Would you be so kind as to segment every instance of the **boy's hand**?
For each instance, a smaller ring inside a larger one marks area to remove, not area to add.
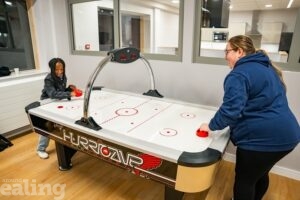
[[[76,88],[76,86],[75,85],[69,85],[68,88],[70,88],[73,92]]]
[[[82,90],[81,90],[75,87],[77,86],[73,85],[69,85],[68,87],[71,91],[71,96],[73,97],[75,97],[73,96],[78,97],[82,96],[82,92],[83,94]]]

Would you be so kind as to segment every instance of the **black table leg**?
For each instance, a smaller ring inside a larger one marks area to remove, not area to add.
[[[55,142],[57,155],[58,162],[59,168],[61,171],[65,171],[71,169],[72,167],[71,159],[73,156],[77,151],[64,145],[57,142]]]
[[[165,198],[163,199],[168,200],[182,200],[184,193],[185,192],[178,191],[173,188],[171,188],[165,185]]]

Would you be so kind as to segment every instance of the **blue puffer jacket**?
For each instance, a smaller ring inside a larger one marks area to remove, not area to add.
[[[289,107],[284,87],[280,81],[278,76],[274,70],[270,65],[270,61],[268,57],[261,53],[257,53],[240,58],[233,69],[227,76],[224,82],[224,93],[223,102],[221,106],[209,123],[210,130],[219,130],[229,126],[231,130],[231,141],[240,148],[248,150],[273,152],[278,151],[283,151],[292,149],[300,142],[300,129],[299,124]]]

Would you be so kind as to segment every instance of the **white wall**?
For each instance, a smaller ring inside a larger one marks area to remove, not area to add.
[[[261,24],[268,22],[280,22],[284,24],[282,32],[294,32],[296,21],[297,11],[298,13],[297,9],[288,9],[284,11],[278,11],[278,10],[270,12],[260,12],[259,16],[259,20],[260,19],[258,23]],[[262,28],[260,27],[259,27],[260,29]]]
[[[178,27],[179,21],[179,15],[177,14],[169,13],[159,9],[155,9],[155,31],[156,45],[154,46],[161,47],[178,47],[178,34],[169,34],[172,33],[179,33]]]
[[[194,0],[185,1],[184,31],[183,36],[183,62],[150,61],[155,75],[156,83],[156,89],[166,97],[178,99],[190,102],[215,106],[219,106],[222,101],[223,91],[222,86],[224,78],[229,71],[228,66],[223,66],[192,63],[193,28],[194,20]],[[38,47],[40,64],[41,68],[47,70],[47,61],[54,56],[60,56],[66,61],[67,69],[67,75],[69,79],[69,83],[73,83],[82,88],[84,88],[90,75],[102,58],[95,56],[78,56],[70,54],[70,40],[68,32],[66,6],[65,2],[61,0],[43,1],[45,0],[36,0],[34,5],[38,40]],[[129,65],[123,66],[115,64],[109,64],[104,68],[95,84],[103,85],[108,88],[122,89],[131,91],[144,92],[148,90],[149,81],[147,72],[143,64],[137,62]],[[287,84],[288,90],[288,98],[290,105],[300,123],[300,103],[299,105],[300,94],[297,88],[300,84],[300,72],[284,72],[284,78]],[[281,161],[277,165],[275,170],[279,173],[285,172],[290,173],[290,177],[295,178],[300,180],[300,164],[299,160],[300,150],[299,144],[296,149]],[[235,148],[230,144],[226,153],[234,154]],[[46,38],[45,33],[48,39],[42,40]]]
[[[252,27],[253,13],[252,11],[243,11],[245,12],[239,11],[234,11],[236,12],[231,11],[229,15],[229,26],[230,28],[230,23],[243,22],[247,23],[246,32],[250,32]]]
[[[250,11],[231,11],[230,14],[229,19],[229,23],[236,22],[245,22],[248,24],[247,31],[251,30],[253,21],[252,21],[254,17],[258,19],[260,19],[259,20],[256,25],[258,25],[258,31],[260,31],[262,27],[261,26],[262,23],[269,22],[280,22],[284,24],[282,32],[293,32],[295,27],[297,13],[297,9],[289,9],[287,10],[283,10],[263,11],[254,11],[256,12]],[[252,16],[254,15],[260,15],[258,16]]]

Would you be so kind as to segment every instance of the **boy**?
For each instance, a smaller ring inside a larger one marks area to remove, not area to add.
[[[42,91],[41,100],[43,100],[48,98],[61,100],[62,99],[71,99],[71,97],[77,96],[74,90],[75,86],[71,85],[67,88],[66,86],[67,82],[67,78],[65,74],[65,62],[60,58],[53,58],[49,61],[49,65],[51,72],[45,77],[44,82],[44,87]],[[39,157],[43,159],[47,159],[49,156],[47,152],[45,151],[49,144],[49,138],[41,135],[40,134],[39,141],[37,148],[37,153]]]

